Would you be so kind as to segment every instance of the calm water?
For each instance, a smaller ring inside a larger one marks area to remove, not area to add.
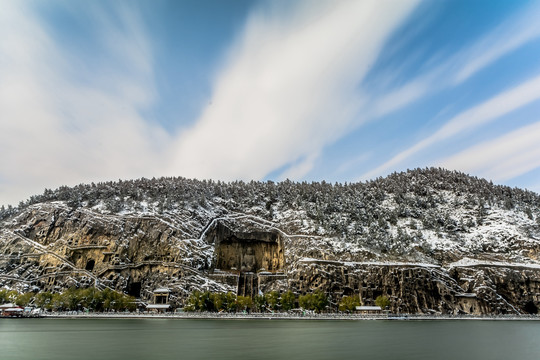
[[[107,319],[0,319],[0,360],[30,360],[140,359],[273,359],[397,359],[437,359],[540,360],[540,322],[532,321],[307,321],[285,320],[251,320]]]

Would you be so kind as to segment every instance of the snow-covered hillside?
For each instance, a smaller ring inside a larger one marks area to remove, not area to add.
[[[361,293],[367,304],[374,295],[385,293],[392,296],[394,307],[414,311],[512,312],[505,302],[522,309],[530,302],[535,306],[540,299],[536,293],[536,272],[540,266],[540,197],[533,192],[494,185],[487,181],[456,172],[431,168],[398,173],[366,183],[342,184],[280,182],[239,182],[227,183],[176,178],[146,179],[65,187],[36,196],[14,208],[1,208],[0,246],[4,255],[0,258],[0,281],[9,286],[55,289],[73,285],[86,286],[92,282],[148,297],[154,285],[174,287],[179,303],[192,289],[234,290],[234,282],[221,280],[213,267],[217,245],[210,239],[218,224],[225,224],[232,234],[275,232],[283,240],[286,267],[259,287],[267,289],[292,289],[300,293],[322,288],[336,299],[343,294]],[[496,280],[485,274],[494,271],[500,276],[502,270],[515,272],[507,276],[529,282],[525,291],[528,295],[520,305],[501,289]],[[412,268],[425,275],[430,284],[406,279]],[[477,295],[486,286],[496,295]],[[446,284],[443,290],[431,282]],[[480,279],[478,269],[486,269]]]

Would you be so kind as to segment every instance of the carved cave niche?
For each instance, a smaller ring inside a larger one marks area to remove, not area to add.
[[[131,281],[128,283],[127,290],[128,295],[132,296],[136,298],[140,298],[141,294],[142,284],[140,281]]]
[[[525,312],[529,313],[530,314],[537,314],[538,312],[538,308],[534,302],[532,301],[530,301],[526,303],[524,307]]]
[[[94,268],[95,264],[95,260],[91,259],[90,258],[87,262],[86,267],[85,265],[85,270],[90,271],[92,271]]]
[[[212,233],[215,252],[213,268],[225,271],[251,272],[268,271],[273,273],[283,271],[285,264],[283,241],[280,234],[276,232],[253,231],[247,232],[236,232],[231,230],[223,224],[218,224]]]

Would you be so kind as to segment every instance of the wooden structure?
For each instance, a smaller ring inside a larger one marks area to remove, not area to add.
[[[9,304],[0,305],[0,313],[2,317],[22,317],[24,310],[23,308],[11,303],[7,303]]]
[[[170,308],[169,299],[170,293],[170,289],[166,288],[159,288],[153,291],[153,303],[147,305],[146,308],[148,311],[163,312],[167,312]]]

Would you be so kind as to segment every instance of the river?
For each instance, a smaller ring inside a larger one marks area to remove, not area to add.
[[[58,360],[115,359],[119,360],[214,359],[292,359],[384,359],[407,360],[437,359],[540,360],[540,321],[497,321],[475,320],[409,321],[383,321],[279,320],[139,319],[0,319],[0,360]]]

